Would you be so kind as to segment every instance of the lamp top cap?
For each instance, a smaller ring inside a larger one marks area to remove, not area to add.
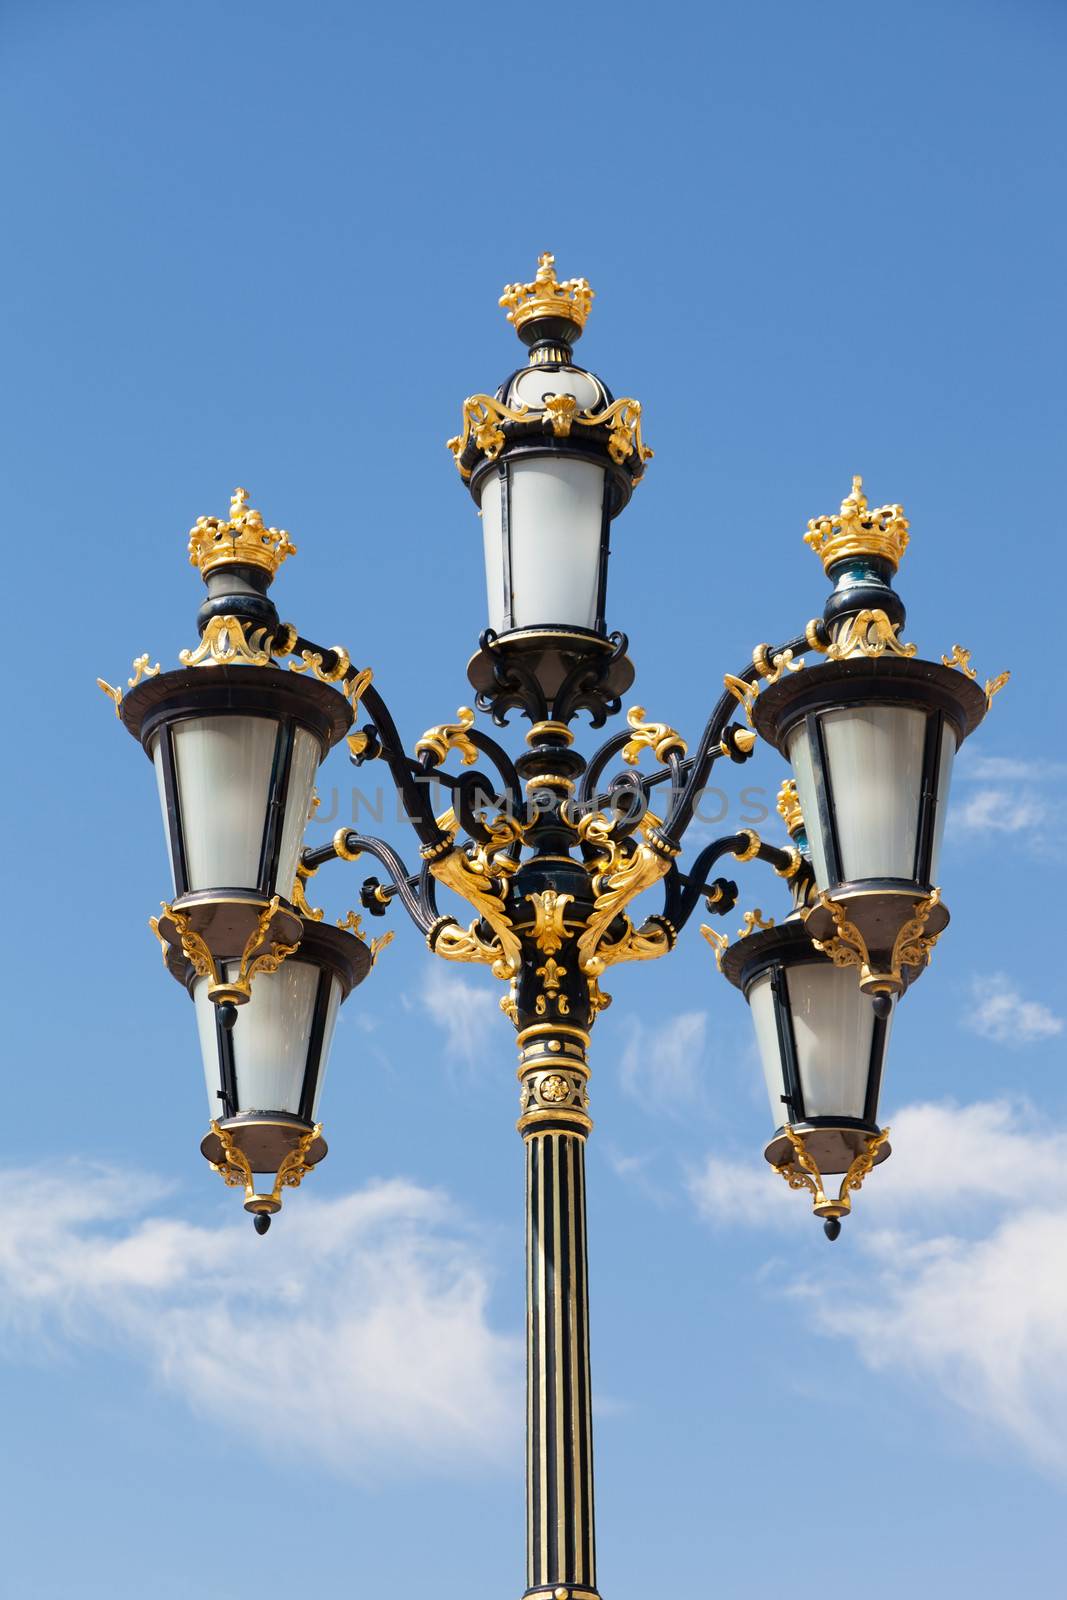
[[[574,278],[561,283],[556,276],[554,255],[547,252],[539,257],[538,266],[533,282],[507,284],[498,302],[507,312],[507,317],[525,343],[533,342],[543,330],[533,325],[562,321],[571,326],[565,337],[572,341],[580,337],[595,294],[585,278]]]
[[[790,778],[783,781],[778,792],[776,808],[783,821],[791,838],[804,831],[804,821],[795,780]]]
[[[895,571],[909,543],[909,524],[899,503],[871,509],[864,493],[862,476],[853,476],[851,493],[844,499],[837,514],[814,518],[809,521],[805,541],[820,555],[826,573],[836,563],[852,557],[876,557],[888,562]]]
[[[191,564],[195,565],[205,579],[218,568],[235,565],[251,566],[266,571],[272,579],[283,561],[297,550],[285,530],[266,526],[259,510],[249,505],[247,490],[238,486],[232,494],[228,519],[200,516],[190,531],[188,547]]]

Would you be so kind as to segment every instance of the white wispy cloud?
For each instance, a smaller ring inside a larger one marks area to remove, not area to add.
[[[868,1178],[847,1224],[846,1247],[828,1245],[826,1269],[818,1280],[775,1272],[781,1291],[805,1309],[813,1327],[827,1337],[850,1339],[865,1364],[921,1381],[983,1424],[1009,1437],[1045,1469],[1067,1473],[1067,1176],[1054,1135],[1023,1106],[995,1100],[968,1105],[922,1104],[905,1108],[893,1118],[893,1156]],[[745,1224],[770,1231],[815,1228],[804,1194],[793,1193],[765,1166],[712,1159],[690,1179],[690,1195],[704,1218],[721,1225]]]
[[[1042,1002],[1023,998],[1017,987],[1003,972],[974,978],[971,985],[971,1002],[961,1020],[968,1029],[994,1041],[1016,1047],[1058,1035],[1064,1030],[1064,1020]]]
[[[481,981],[469,977],[442,962],[434,962],[428,969],[417,1000],[441,1032],[447,1054],[470,1069],[491,1048],[494,1031],[500,1024],[499,1003],[500,987],[484,974]]]
[[[1048,803],[1042,795],[1027,792],[1019,787],[985,787],[967,795],[952,807],[949,824],[974,832],[993,832],[1016,833],[1044,824],[1051,814]]]
[[[348,1474],[473,1469],[509,1459],[519,1394],[519,1343],[491,1326],[487,1316],[488,1275],[476,1242],[458,1228],[447,1196],[401,1180],[380,1182],[332,1201],[300,1193],[265,1240],[255,1236],[243,1212],[219,1228],[197,1226],[162,1214],[163,1189],[149,1180],[73,1166],[67,1171],[4,1171],[5,1217],[0,1236],[0,1358],[44,1360],[78,1345],[122,1346],[152,1376],[217,1425],[255,1440],[273,1459],[280,1439],[300,1440],[300,1451]]]
[[[685,1012],[654,1027],[634,1021],[619,1065],[623,1090],[640,1100],[650,1112],[678,1113],[698,1100],[701,1092],[700,1069],[704,1054],[707,1020],[706,1012]]]

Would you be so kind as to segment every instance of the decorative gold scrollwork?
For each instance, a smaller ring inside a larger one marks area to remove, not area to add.
[[[551,424],[552,430],[556,437],[569,437],[577,409],[577,400],[572,394],[545,395],[544,402],[547,422]]]
[[[239,1005],[249,1001],[253,979],[260,973],[269,974],[276,972],[286,958],[299,948],[299,940],[289,946],[275,940],[267,949],[270,927],[280,912],[280,897],[275,895],[263,910],[243,949],[237,976],[230,980],[223,976],[213,953],[201,935],[190,927],[188,916],[162,901],[163,916],[172,922],[178,933],[183,954],[197,975],[209,979],[208,998],[218,1005],[227,1002]],[[161,943],[165,965],[170,944],[160,928],[162,918],[149,919],[149,926]]]
[[[738,930],[738,938],[746,938],[757,930],[766,930],[775,927],[774,917],[763,919],[761,908],[757,907],[753,910],[743,913],[743,927]]]
[[[803,669],[805,664],[803,658],[795,659],[792,649],[787,649],[771,655],[768,644],[760,644],[754,649],[752,657],[755,666],[761,678],[766,678],[769,686],[777,683],[786,672],[795,673]]]
[[[1006,670],[985,682],[984,688],[987,710],[991,707],[993,698],[1009,681],[1011,673]]]
[[[212,1169],[220,1174],[227,1187],[244,1187],[246,1201],[267,1201],[264,1210],[273,1211],[280,1209],[282,1189],[288,1187],[298,1187],[311,1168],[306,1158],[312,1146],[321,1135],[322,1126],[321,1122],[300,1136],[295,1146],[285,1155],[278,1168],[270,1196],[256,1195],[255,1178],[247,1156],[234,1141],[231,1130],[212,1119],[209,1130],[219,1139],[223,1152],[223,1161],[211,1163]]]
[[[743,708],[750,728],[753,726],[752,711],[760,693],[758,684],[750,683],[743,679],[731,674],[724,674],[724,686],[738,701]]]
[[[717,968],[721,972],[723,968],[723,960],[728,944],[726,936],[712,929],[709,925],[701,924],[699,930],[714,951]]]
[[[935,888],[930,895],[916,902],[913,916],[902,925],[895,938],[891,953],[888,972],[872,972],[870,955],[863,936],[855,924],[848,919],[846,907],[832,900],[827,890],[821,893],[814,904],[831,912],[835,929],[834,937],[824,940],[812,939],[813,944],[838,967],[858,966],[862,985],[869,986],[872,979],[877,987],[899,991],[903,986],[902,970],[905,966],[923,968],[928,964],[939,934],[928,935],[924,931],[932,910],[940,903],[940,889]]]
[[[470,469],[464,467],[461,459],[472,433],[476,447],[484,453],[489,461],[496,460],[507,439],[500,425],[502,421],[529,421],[529,408],[523,404],[514,409],[485,394],[478,394],[464,400],[462,419],[463,425],[461,434],[448,440],[447,447],[453,454],[460,474],[465,480],[471,476]]]
[[[499,818],[493,826],[494,840],[469,858],[463,849],[455,847],[429,861],[431,875],[468,901],[494,932],[499,949],[489,946],[475,932],[476,922],[466,935],[468,953],[460,953],[461,940],[446,927],[431,948],[448,959],[467,960],[490,960],[494,976],[506,980],[519,972],[521,965],[521,945],[501,896],[497,891],[494,871],[514,869],[514,862],[499,860],[500,853],[513,838],[522,834],[515,819]]]
[[[858,654],[868,657],[879,657],[888,652],[906,658],[914,657],[918,647],[913,643],[902,644],[898,637],[898,631],[884,611],[877,609],[864,609],[849,618],[826,651],[829,660],[841,661]]]
[[[601,948],[603,938],[608,929],[630,901],[665,875],[669,869],[672,855],[646,842],[632,844],[628,854],[624,842],[615,839],[612,834],[613,823],[601,814],[593,812],[580,819],[578,825],[579,838],[584,842],[596,845],[606,856],[604,864],[593,874],[594,908],[577,942],[580,969],[587,977],[600,975],[612,959],[609,950],[615,951],[615,959],[621,957],[626,941],[621,939],[613,946]]]
[[[343,679],[350,669],[351,663],[348,651],[341,646],[333,646],[331,652],[335,658],[333,666],[328,669],[323,668],[323,654],[317,651],[307,650],[301,651],[300,661],[290,661],[287,668],[292,672],[300,674],[308,672],[321,683],[334,684]]]
[[[890,1128],[868,1137],[862,1150],[853,1160],[842,1179],[837,1199],[831,1201],[826,1195],[821,1171],[805,1144],[802,1135],[789,1124],[783,1130],[792,1148],[792,1158],[775,1165],[774,1170],[786,1180],[791,1189],[805,1189],[813,1195],[812,1208],[815,1215],[827,1219],[838,1219],[851,1211],[851,1193],[858,1191],[874,1165],[878,1152],[889,1138]]]
[[[653,458],[654,451],[643,443],[641,428],[642,406],[636,399],[625,397],[616,401],[600,413],[587,412],[579,414],[574,420],[582,426],[610,426],[608,449],[613,461],[622,466],[635,451],[642,470],[645,463]]]
[[[953,644],[951,655],[941,655],[941,661],[944,666],[960,670],[967,678],[974,680],[977,676],[977,671],[969,665],[972,652],[958,644]]]
[[[133,674],[127,681],[129,689],[135,687],[145,678],[155,677],[162,670],[159,662],[149,667],[149,653],[144,654],[134,659],[132,664]],[[113,701],[116,717],[121,715],[121,704],[125,691],[120,687],[114,687],[99,677],[96,681],[98,687]]]
[[[575,898],[571,895],[550,889],[529,894],[525,897],[534,907],[535,920],[532,932],[537,948],[549,955],[554,954],[571,934],[565,923],[566,908]]]
[[[416,758],[427,753],[434,755],[438,763],[444,762],[451,749],[460,752],[462,765],[468,766],[477,762],[478,752],[467,731],[475,722],[475,713],[472,708],[462,706],[457,709],[457,721],[452,724],[443,724],[428,729],[417,742],[415,748]]]
[[[251,630],[246,634],[244,626],[236,616],[228,614],[212,617],[207,624],[196,650],[181,650],[178,660],[186,667],[222,664],[269,666],[271,662],[267,629],[262,627]]]
[[[645,707],[635,705],[627,713],[627,723],[634,732],[620,752],[622,760],[630,766],[637,766],[641,751],[646,748],[652,749],[655,759],[662,764],[670,753],[675,752],[684,757],[687,753],[687,744],[674,728],[664,723],[645,722]]]
[[[306,882],[317,873],[317,868],[309,868],[300,863],[297,868],[296,877],[290,898],[293,905],[300,915],[308,920],[316,922],[322,921],[324,917],[324,909],[310,906],[306,894]]]

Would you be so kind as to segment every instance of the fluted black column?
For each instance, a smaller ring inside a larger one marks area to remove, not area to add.
[[[522,1113],[518,1126],[526,1144],[527,1205],[527,1595],[565,1600],[596,1600],[596,1572],[587,1274],[584,1146],[592,1125],[587,1113],[586,1034],[555,1023],[520,1034]]]

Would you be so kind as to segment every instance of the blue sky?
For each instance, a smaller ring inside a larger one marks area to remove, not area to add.
[[[999,1594],[1059,1576],[1067,1451],[1067,1188],[1056,1152],[1067,1106],[1057,894],[1064,871],[1058,581],[1062,444],[1065,13],[1052,3],[592,6],[557,13],[323,5],[6,2],[2,41],[3,496],[8,570],[8,942],[3,969],[9,1103],[0,1140],[0,1374],[6,1591],[33,1600],[219,1600],[241,1590],[517,1595],[522,1585],[520,1160],[510,1035],[488,975],[435,963],[405,925],[342,1017],[323,1108],[332,1154],[263,1242],[198,1154],[205,1105],[192,1015],[145,926],[167,886],[152,773],[94,685],[145,649],[171,666],[192,637],[201,584],[185,559],[185,530],[239,484],[301,547],[275,589],[283,614],[372,667],[410,741],[470,698],[463,669],[485,619],[479,526],[444,446],[467,394],[495,387],[519,349],[495,299],[547,249],[598,292],[580,355],[619,393],[639,396],[656,460],[616,532],[608,621],[630,633],[640,703],[695,738],[723,674],[822,609],[826,583],[801,533],[863,474],[873,501],[902,501],[913,529],[899,584],[923,655],[969,645],[981,675],[1014,674],[958,769],[941,877],[954,922],[896,1025],[882,1107],[895,1143],[835,1248],[761,1162],[767,1113],[746,1014],[693,929],[671,961],[619,971],[594,1039],[590,1198],[601,1588],[613,1600],[663,1591],[746,1600],[786,1583],[797,1600],[861,1579],[865,1595]],[[768,751],[725,787],[732,818],[742,782],[775,793],[783,769]],[[360,866],[315,880],[332,917],[354,904]],[[746,867],[742,905],[782,911],[778,881]],[[351,804],[352,774],[340,759],[321,785]]]

